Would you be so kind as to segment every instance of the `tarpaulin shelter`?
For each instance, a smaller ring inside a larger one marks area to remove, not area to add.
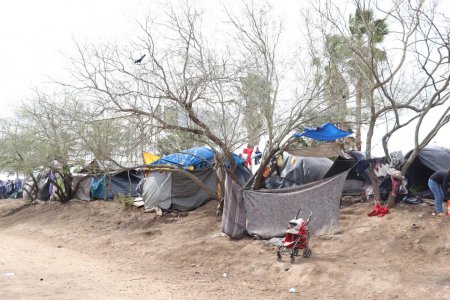
[[[91,183],[92,177],[87,175],[80,174],[76,174],[74,175],[73,176],[73,189],[77,188],[74,195],[74,198],[81,200],[90,201],[91,199],[90,193],[91,187]]]
[[[366,171],[365,164],[365,159],[364,155],[360,152],[356,151],[351,151],[347,153],[351,158],[349,159],[345,157],[341,156],[337,157],[333,164],[323,178],[328,178],[349,170],[345,183],[343,190],[344,193],[355,193],[364,192],[367,187],[371,185],[370,179]]]
[[[333,161],[324,157],[305,157],[289,156],[285,158],[280,176],[272,176],[266,179],[265,184],[267,189],[276,189],[290,187],[296,185],[301,185],[323,179],[325,175],[333,164]]]
[[[134,169],[126,170],[121,169],[114,163],[110,161],[103,161],[95,159],[79,171],[81,172],[80,178],[76,178],[73,183],[74,187],[83,174],[90,177],[90,179],[83,179],[81,185],[81,190],[74,196],[83,200],[89,200],[86,192],[87,186],[89,183],[90,195],[90,199],[102,199],[107,200],[112,199],[116,196],[121,195],[133,197],[139,197],[137,186],[144,176],[142,172]]]
[[[309,226],[311,234],[318,235],[335,233],[339,228],[339,219],[340,199],[347,172],[345,172],[336,176],[300,186],[274,190],[244,190],[227,175],[225,186],[224,208],[221,227],[223,232],[234,238],[241,238],[246,232],[251,235],[256,235],[266,239],[273,237],[283,236],[289,221],[294,218],[298,210],[302,209],[306,216],[311,211],[313,215]]]
[[[161,171],[155,172],[151,172],[144,180],[142,195],[145,208],[150,208],[154,206],[158,206],[163,209],[172,209],[182,211],[187,211],[195,209],[201,206],[213,198],[196,183],[191,178],[180,172],[164,170],[164,165],[174,165],[184,169],[185,171],[199,179],[210,191],[213,195],[217,193],[218,178],[213,168],[214,160],[214,152],[210,149],[206,147],[193,148],[165,156],[154,162],[150,165],[162,165]],[[236,165],[235,173],[243,185],[251,176],[252,174],[249,169],[242,165],[244,161],[236,155],[233,155]]]
[[[135,170],[129,170],[111,174],[92,176],[90,186],[91,199],[112,199],[116,196],[121,195],[133,197],[138,197],[139,195],[137,188],[138,184],[143,178],[142,173]]]
[[[406,172],[405,176],[407,180],[407,188],[410,193],[415,194],[429,190],[428,185],[429,178],[435,171],[442,170],[447,170],[450,166],[450,149],[448,148],[433,145],[424,147],[410,166]],[[405,160],[411,155],[412,150],[405,155]],[[445,198],[450,198],[450,194],[446,192]]]
[[[185,175],[178,172],[166,172],[153,172],[144,180],[142,197],[144,201],[144,207],[147,208],[158,206],[163,209],[172,209],[182,211],[189,211],[198,208],[213,198],[207,192],[202,189],[191,179]],[[212,168],[207,168],[200,170],[186,171],[199,179],[210,191],[214,195],[217,191],[217,176]]]

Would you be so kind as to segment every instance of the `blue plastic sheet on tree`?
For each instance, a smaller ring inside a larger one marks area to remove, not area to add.
[[[324,141],[331,141],[348,136],[352,134],[351,132],[344,131],[338,128],[334,125],[330,123],[328,123],[316,128],[305,128],[304,133],[296,133],[292,136],[296,138],[303,137],[307,137],[315,140]]]

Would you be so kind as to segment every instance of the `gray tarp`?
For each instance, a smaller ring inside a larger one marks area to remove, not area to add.
[[[74,198],[87,201],[90,201],[91,199],[90,195],[91,177],[86,175],[73,175],[73,188],[75,188],[80,181],[82,181],[81,182],[74,196]]]
[[[47,176],[46,178],[42,178],[37,182],[39,182],[38,193],[37,198],[40,200],[49,200],[50,198],[50,182]]]
[[[139,195],[137,190],[137,186],[144,176],[136,172],[132,171],[124,171],[113,175],[110,179],[109,183],[107,184],[108,196],[109,199],[113,198],[118,195],[124,195],[132,197],[138,197]]]
[[[439,146],[427,146],[421,150],[418,156],[420,162],[432,170],[435,171],[448,169],[450,166],[450,149]]]
[[[321,157],[305,157],[289,156],[285,158],[280,176],[275,176],[273,175],[265,180],[265,187],[269,189],[281,189],[289,187],[301,185],[323,179],[334,162],[327,158]]]
[[[345,172],[337,176],[301,186],[282,190],[244,191],[244,202],[247,220],[247,232],[251,235],[257,235],[265,239],[280,236],[284,236],[289,221],[294,218],[298,210],[301,209],[305,212],[312,211],[312,218],[309,227],[310,233],[314,235],[335,233],[339,228],[339,213],[341,196],[347,173]]]
[[[246,219],[245,208],[243,198],[242,188],[237,183],[232,180],[230,176],[226,175],[225,184],[224,199],[224,203],[222,219],[221,228],[222,232],[233,238],[240,238],[244,236],[246,228]]]
[[[146,209],[156,206],[156,205],[164,209],[170,208],[181,211],[189,211],[200,207],[211,199],[205,191],[200,188],[197,184],[188,177],[180,173],[172,172],[156,172],[150,174],[147,178],[144,183],[143,193],[144,205]],[[212,194],[217,193],[217,177],[213,169],[209,168],[204,170],[188,171],[199,179],[210,189]]]
[[[172,173],[172,208],[181,211],[189,211],[197,208],[203,205],[211,199],[206,192],[202,189],[193,181],[188,177],[180,173]],[[212,194],[216,194],[217,190],[217,176],[212,168],[190,171],[190,173],[194,175],[208,187]]]
[[[168,172],[156,172],[148,174],[150,175],[145,179],[142,196],[144,201],[144,208],[148,209],[167,201],[171,201],[172,187],[172,173]]]
[[[305,213],[312,211],[313,216],[309,227],[311,234],[317,235],[333,233],[338,230],[340,201],[343,187],[348,171],[333,177],[296,187],[274,190],[243,191],[243,201],[245,208],[246,222],[246,230],[251,235],[257,235],[265,239],[280,236],[284,236],[289,221],[294,218],[299,208]],[[228,183],[225,193],[224,214],[222,222],[222,229],[228,230],[226,233],[233,237],[239,237],[243,231],[236,230],[237,236],[233,236],[233,226],[240,230],[240,227],[236,224],[236,220],[241,219],[242,215],[237,211],[241,209],[240,197],[235,187]]]
[[[25,181],[25,183],[23,186],[23,199],[27,200],[30,199],[31,199],[31,194],[34,187],[35,189],[35,184],[34,180],[30,177]]]
[[[327,158],[322,157],[320,158],[316,158],[291,156],[286,158],[283,169],[280,176],[298,185],[304,184],[316,181],[323,179],[324,175],[328,172],[329,168],[333,165],[333,161]]]

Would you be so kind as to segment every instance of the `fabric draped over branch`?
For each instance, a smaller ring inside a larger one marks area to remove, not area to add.
[[[307,184],[290,188],[273,190],[244,190],[230,179],[227,178],[225,186],[224,209],[222,221],[222,231],[233,238],[241,238],[246,232],[251,235],[257,235],[265,239],[284,235],[288,222],[295,217],[298,209],[302,209],[303,213],[313,212],[310,227],[311,234],[318,235],[335,233],[339,228],[339,216],[340,200],[343,188],[348,172],[344,172],[336,176]]]

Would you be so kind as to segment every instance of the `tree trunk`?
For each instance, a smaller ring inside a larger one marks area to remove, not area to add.
[[[361,152],[361,128],[362,108],[362,79],[358,78],[356,82],[355,90],[356,94],[355,101],[355,107],[356,129],[355,139],[356,145],[356,149]]]
[[[374,200],[376,202],[380,202],[381,199],[380,196],[379,181],[377,176],[373,168],[369,167],[367,172],[369,176],[372,186],[373,190]]]
[[[264,180],[263,174],[265,169],[270,162],[272,157],[276,154],[277,150],[278,149],[272,149],[268,154],[268,155],[264,157],[263,161],[261,163],[256,175],[254,182],[252,186],[252,190],[256,190],[260,189]]]

